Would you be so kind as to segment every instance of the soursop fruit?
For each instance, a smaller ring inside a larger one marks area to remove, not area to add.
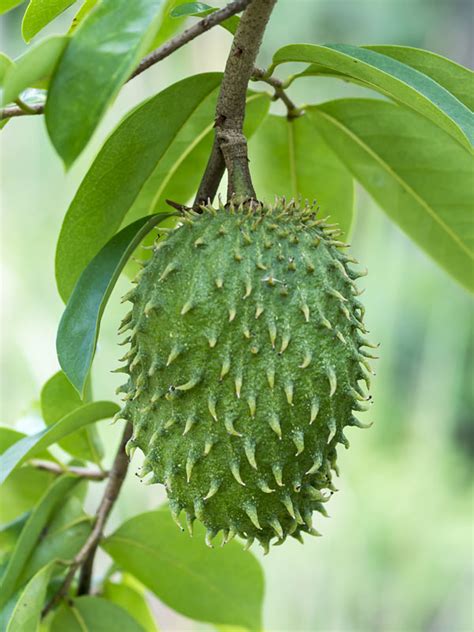
[[[178,226],[158,242],[152,257],[138,275],[136,286],[124,298],[134,305],[122,324],[121,333],[127,330],[130,349],[123,359],[130,379],[122,389],[126,403],[120,415],[134,424],[128,452],[138,447],[146,456],[142,473],[150,483],[164,483],[175,520],[183,510],[190,530],[196,518],[207,527],[207,543],[221,530],[226,541],[238,534],[252,543],[256,537],[266,550],[273,538],[278,545],[290,535],[301,540],[302,532],[318,535],[312,525],[313,510],[325,514],[324,503],[334,490],[331,471],[336,471],[336,444],[349,445],[343,427],[361,425],[352,412],[366,409],[370,398],[362,385],[369,387],[371,371],[363,318],[364,310],[354,281],[362,274],[349,267],[355,260],[343,252],[346,245],[337,240],[338,228],[319,218],[313,207],[278,200],[273,207],[257,204],[202,209],[202,213],[187,212]]]

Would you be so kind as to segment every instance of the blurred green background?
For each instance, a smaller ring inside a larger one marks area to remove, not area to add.
[[[357,221],[352,240],[354,253],[371,271],[363,281],[371,339],[382,343],[373,392],[375,404],[364,419],[376,422],[370,431],[351,430],[351,450],[340,454],[339,492],[329,503],[330,520],[320,518],[315,525],[325,537],[274,548],[266,559],[257,551],[266,573],[265,629],[269,631],[320,632],[471,632],[474,628],[472,597],[472,458],[474,451],[472,368],[472,298],[411,243],[376,207],[363,191],[357,190]],[[75,190],[103,139],[126,111],[140,101],[178,79],[196,72],[223,69],[230,39],[227,33],[217,28],[127,85],[83,156],[67,175],[48,141],[42,117],[11,121],[1,133],[2,286],[1,347],[1,421],[29,433],[41,427],[36,404],[41,386],[58,368],[54,343],[57,324],[63,308],[54,283],[54,249],[63,216]],[[427,0],[279,0],[261,55],[260,65],[267,63],[276,47],[292,42],[394,43],[427,48],[469,66],[472,52],[473,10],[470,2]],[[110,373],[120,355],[115,331],[123,311],[118,299],[128,283],[122,279],[108,307],[93,372],[95,397],[110,400],[120,379]],[[160,487],[144,488],[133,475],[140,463],[134,461],[125,489],[110,526],[135,513],[158,505],[165,498]],[[297,102],[323,101],[358,92],[356,88],[331,79],[311,78],[294,85],[290,92]],[[1,17],[1,49],[14,57],[25,49],[19,34],[23,8]],[[184,619],[153,600],[157,620],[162,630],[207,630],[206,626]],[[103,424],[100,429],[111,455],[120,429]],[[69,11],[47,28],[50,33],[65,31],[73,13]],[[96,486],[88,502],[91,509],[101,489]]]

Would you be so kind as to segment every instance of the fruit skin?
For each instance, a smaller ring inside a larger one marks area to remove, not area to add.
[[[363,426],[353,415],[353,410],[365,410],[369,397],[360,386],[363,380],[369,388],[368,344],[362,319],[364,313],[354,281],[360,274],[347,265],[356,261],[342,252],[345,245],[336,240],[337,229],[318,218],[314,209],[278,200],[273,208],[259,205],[220,208],[202,207],[202,213],[187,212],[180,226],[158,243],[153,256],[138,275],[136,287],[123,298],[133,303],[133,310],[125,317],[121,331],[129,330],[130,351],[124,357],[129,380],[121,389],[127,402],[119,416],[132,421],[134,431],[127,450],[141,449],[146,456],[143,470],[148,482],[164,483],[175,520],[184,508],[189,529],[196,518],[207,527],[207,543],[222,529],[226,541],[237,534],[251,542],[256,537],[266,550],[274,537],[279,545],[290,535],[301,540],[301,532],[318,534],[312,527],[312,511],[325,512],[323,504],[332,493],[331,470],[336,470],[336,443],[349,444],[343,432],[344,426]]]

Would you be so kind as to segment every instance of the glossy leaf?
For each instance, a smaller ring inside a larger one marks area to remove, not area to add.
[[[122,608],[111,602],[99,597],[83,596],[65,603],[57,610],[49,628],[50,632],[111,632],[112,628],[121,632],[144,632],[144,628]]]
[[[51,515],[60,502],[64,501],[64,496],[70,492],[79,481],[78,477],[63,475],[55,480],[46,492],[28,518],[10,558],[0,582],[0,610],[10,598],[17,588],[17,583],[26,563]]]
[[[27,50],[25,54],[15,60],[13,64],[6,73],[4,81],[3,104],[15,101],[22,91],[29,87],[34,86],[38,81],[50,76],[53,72],[66,45],[68,38],[61,36],[53,36],[43,40],[36,45]]]
[[[41,615],[45,600],[48,584],[54,567],[54,563],[50,563],[39,570],[30,580],[19,594],[8,621],[6,632],[37,632],[39,626]]]
[[[69,413],[83,405],[82,400],[63,372],[59,371],[48,380],[41,391],[40,403],[44,421],[48,425],[54,424]],[[91,461],[99,464],[103,456],[103,447],[95,426],[89,426],[58,442],[61,448],[70,454],[82,460]]]
[[[435,81],[453,95],[470,110],[474,110],[474,91],[472,87],[474,80],[474,72],[462,66],[451,60],[430,51],[412,47],[392,45],[376,45],[363,47],[393,58],[421,72]]]
[[[100,401],[84,405],[68,414],[56,423],[33,435],[26,436],[6,450],[0,457],[0,483],[6,480],[13,470],[29,459],[35,456],[47,447],[55,443],[64,437],[90,424],[100,420],[112,417],[118,412],[119,408],[115,403],[104,401]]]
[[[137,581],[133,581],[133,578],[124,574],[120,582],[106,581],[102,594],[103,597],[121,607],[134,617],[140,624],[146,632],[157,632],[158,629],[154,621],[154,618],[147,601],[143,588],[141,588]]]
[[[332,148],[385,212],[440,265],[465,286],[474,291],[473,265],[474,235],[472,224],[474,215],[473,156],[442,130],[418,114],[388,102],[365,99],[343,99],[312,107],[307,111],[310,118]]]
[[[5,13],[9,11],[23,3],[26,0],[0,0],[0,15]]]
[[[359,82],[422,114],[447,132],[461,144],[471,151],[474,140],[474,119],[470,110],[449,92],[435,81],[417,70],[394,59],[371,50],[349,45],[338,45],[319,46],[307,44],[297,44],[284,47],[274,55],[274,65],[286,62],[306,62],[314,64],[324,69],[324,74],[334,73],[338,76]]]
[[[124,118],[103,146],[80,186],[65,217],[58,243],[56,257],[56,275],[59,292],[66,302],[85,267],[118,230],[130,208],[148,179],[167,152],[183,127],[199,106],[220,83],[222,74],[210,73],[191,77],[178,82],[140,105]],[[156,123],[165,120],[167,125]]]
[[[213,13],[218,10],[218,9],[205,3],[197,2],[190,2],[188,3],[184,3],[177,6],[171,11],[171,16],[175,18],[180,18],[188,16],[200,17],[204,17]],[[241,19],[238,16],[234,15],[219,24],[233,35],[234,35]]]
[[[166,604],[186,616],[201,621],[244,626],[250,629],[259,629],[261,624],[261,612],[264,586],[262,571],[259,564],[250,552],[244,552],[241,545],[234,541],[223,547],[209,548],[205,545],[203,529],[197,524],[194,538],[179,531],[171,518],[168,509],[144,513],[134,517],[123,524],[103,542],[102,546],[120,567],[133,575]]]
[[[270,115],[264,122],[250,143],[249,155],[251,160],[253,180],[259,197],[272,205],[276,195],[283,196],[289,199],[302,197],[310,202],[316,201],[321,210],[322,216],[330,215],[332,221],[339,223],[345,234],[349,232],[353,217],[353,209],[354,197],[352,176],[308,118],[304,116],[289,122],[285,117]]]
[[[30,0],[22,21],[22,34],[25,41],[28,42],[47,25],[77,0]]]
[[[92,364],[99,332],[101,318],[109,297],[122,270],[131,255],[143,239],[158,223],[173,214],[159,214],[149,217],[142,218],[124,228],[110,240],[89,264],[80,277],[69,300],[60,322],[57,337],[57,350],[59,362],[64,373],[81,396]]]
[[[135,67],[146,50],[156,27],[156,20],[162,0],[103,0],[86,17],[70,42],[61,59],[51,83],[45,112],[48,131],[53,144],[66,166],[70,166],[85,147],[105,111]]]

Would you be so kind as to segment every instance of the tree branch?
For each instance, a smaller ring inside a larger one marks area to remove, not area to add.
[[[207,16],[175,37],[166,42],[141,60],[139,64],[127,80],[127,82],[140,74],[153,65],[169,56],[177,50],[197,37],[232,16],[242,11],[253,0],[234,0],[224,7]],[[45,106],[41,104],[37,105],[29,106],[34,112],[27,112],[19,106],[9,106],[0,110],[0,120],[14,117],[43,114]]]
[[[228,172],[228,198],[236,196],[242,200],[256,198],[248,166],[247,144],[243,129],[248,84],[254,70],[254,63],[258,53],[268,21],[277,0],[252,0],[242,16],[234,38],[226,66],[216,109],[215,130],[215,139],[211,155],[195,200],[195,207],[214,198],[221,179],[226,167]]]
[[[79,589],[79,594],[87,593],[89,589],[94,557],[102,536],[104,527],[121,489],[128,469],[129,460],[125,452],[125,447],[132,434],[132,424],[127,423],[122,436],[109,476],[103,496],[96,513],[94,526],[86,542],[69,566],[69,570],[59,589],[45,607],[42,613],[44,617],[67,593],[71,585],[77,570],[82,567],[83,571],[80,578]]]
[[[74,466],[66,467],[52,461],[37,459],[32,459],[28,461],[28,465],[29,465],[41,470],[60,475],[66,473],[73,474],[79,477],[95,481],[100,481],[105,479],[110,475],[107,471],[96,469],[91,469],[83,467],[78,467]]]
[[[254,81],[263,81],[274,88],[274,100],[279,99],[287,106],[287,116],[289,120],[303,116],[303,110],[297,107],[295,103],[290,98],[285,91],[285,86],[284,82],[277,78],[272,76],[268,76],[265,70],[255,67],[251,79]]]

